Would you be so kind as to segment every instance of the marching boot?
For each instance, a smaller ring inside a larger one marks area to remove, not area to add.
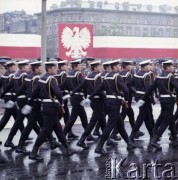
[[[70,156],[71,156],[76,153],[75,150],[74,150],[66,143],[64,144],[63,145],[67,151],[66,155],[69,157]]]
[[[116,134],[111,134],[110,138],[114,140],[119,141],[121,140],[121,137]]]
[[[74,134],[71,130],[68,134],[68,138],[71,139],[76,139],[80,136]]]
[[[99,130],[94,129],[96,130],[93,132],[94,137],[95,136],[99,136],[100,138],[101,134],[99,131]]]
[[[103,149],[104,144],[105,143],[100,141],[95,150],[95,153],[102,155],[108,155],[109,153]]]
[[[77,143],[77,146],[84,148],[85,150],[90,148],[85,144],[86,135],[85,137],[83,134]]]
[[[85,139],[88,141],[96,141],[96,139],[91,135],[90,135]]]
[[[134,143],[135,143],[134,138],[134,134],[132,132],[131,135],[129,137],[129,142]]]
[[[138,137],[144,136],[145,133],[138,130],[136,134],[135,133],[135,138],[140,138]]]
[[[117,146],[118,145],[116,141],[115,143],[110,137],[107,141],[106,145],[109,146]]]
[[[43,158],[39,155],[37,154],[38,152],[39,147],[36,147],[34,146],[32,151],[29,156],[29,159],[38,161],[39,162],[43,161]]]
[[[127,142],[126,141],[127,145],[127,150],[129,150],[134,149],[139,147],[137,144],[131,141],[130,140],[129,138]]]
[[[0,146],[2,143],[2,141],[0,141]]]
[[[16,153],[24,154],[25,155],[29,155],[30,152],[26,150],[24,146],[24,142],[19,142],[18,146],[16,148]]]
[[[150,143],[152,146],[153,147],[157,150],[161,150],[163,148],[157,143],[159,138],[158,136],[154,136]]]
[[[32,141],[34,139],[32,137],[28,137],[27,139],[28,141]]]
[[[50,146],[51,150],[57,149],[56,148],[61,146],[61,144],[55,141],[51,141],[53,142],[50,142]]]
[[[4,147],[9,147],[13,149],[15,148],[15,146],[12,142],[12,138],[14,137],[8,137],[7,141],[5,142]]]

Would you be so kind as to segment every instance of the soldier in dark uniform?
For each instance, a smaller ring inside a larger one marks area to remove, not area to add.
[[[30,152],[26,151],[26,150],[24,146],[25,142],[27,139],[32,129],[36,128],[39,131],[37,132],[39,135],[40,129],[37,124],[37,121],[41,128],[43,124],[43,122],[41,112],[41,99],[39,98],[37,99],[35,99],[33,103],[33,108],[31,113],[29,114],[27,126],[26,126],[21,135],[18,145],[16,149],[16,153],[20,153],[27,154]],[[35,61],[31,63],[30,63],[32,71],[33,72],[29,74],[25,80],[24,84],[22,86],[18,92],[16,93],[16,97],[17,97],[22,94],[23,94],[25,90],[27,93],[28,100],[30,100],[32,94],[38,83],[40,76],[42,73],[42,68],[41,61]],[[53,136],[49,134],[48,139],[49,140],[51,145],[51,149],[56,149],[54,148],[59,147],[59,143],[58,145],[56,141],[55,143]]]
[[[1,76],[0,83],[0,87],[2,87],[3,91],[5,90],[7,86],[10,82],[15,74],[15,73],[17,70],[17,66],[15,61],[8,61],[7,63],[6,61],[6,66],[7,70],[4,75]],[[12,108],[6,108],[3,116],[1,120],[0,121],[0,131],[2,131],[4,127],[5,127],[11,116],[13,116],[14,120],[16,120],[17,116],[17,114],[18,110],[16,105]],[[13,100],[15,93],[14,89],[11,89],[3,95],[5,96],[0,98],[4,98],[5,103],[9,101],[9,100]],[[22,124],[19,128],[22,133],[24,126],[24,125]]]
[[[104,110],[104,103],[105,97],[104,92],[101,92],[101,93],[93,97],[92,101],[91,102],[91,107],[93,111],[92,116],[90,120],[90,122],[85,130],[77,144],[79,146],[85,149],[87,149],[88,148],[84,142],[86,138],[90,135],[97,122],[99,122],[101,126],[102,131],[103,131],[106,125],[105,115]],[[71,94],[71,96],[75,94],[75,92],[79,92],[77,91],[84,89],[82,90],[88,94],[86,95],[91,95],[95,89],[96,90],[102,83],[102,79],[99,73],[101,73],[102,70],[101,61],[95,61],[91,63],[90,62],[91,72],[85,79],[82,84],[75,88]]]
[[[106,77],[103,84],[88,98],[91,99],[100,92],[104,90],[105,92],[106,90],[106,102],[108,117],[108,121],[101,137],[97,146],[95,150],[95,153],[101,154],[103,155],[108,154],[103,148],[104,142],[108,139],[111,132],[116,125],[118,129],[119,127],[119,132],[127,144],[127,148],[130,149],[135,148],[136,146],[130,142],[126,131],[124,125],[124,123],[119,112],[120,112],[120,108],[123,102],[123,99],[125,99],[125,104],[128,100],[129,92],[127,87],[122,78],[118,73],[121,69],[120,61],[118,60],[114,60],[114,61],[110,63],[111,68],[112,70]]]
[[[67,64],[67,60],[61,60],[59,61],[58,62],[58,71],[56,75],[54,77],[57,79],[58,83],[60,89],[61,87],[61,86],[64,82],[66,80],[68,67]],[[65,100],[64,101],[64,109],[65,113],[62,115],[63,114],[59,114],[59,118],[60,120],[63,116],[65,125],[69,119],[70,113],[69,114],[68,103],[68,99],[67,99]],[[77,134],[76,136],[71,130],[68,134],[68,138],[78,138]],[[64,96],[70,93],[66,90],[64,90],[63,92],[62,90],[62,95]]]
[[[172,145],[174,146],[178,146],[177,136],[176,131],[175,122],[173,116],[173,112],[175,103],[175,99],[174,90],[175,89],[177,95],[178,93],[178,84],[174,77],[174,75],[172,74],[174,70],[173,62],[171,60],[167,60],[169,61],[163,62],[163,70],[161,75],[157,76],[157,77],[146,93],[142,99],[147,102],[145,103],[146,105],[150,96],[157,87],[160,95],[161,111],[160,117],[161,115],[161,120],[160,122],[156,122],[156,124],[159,123],[159,127],[158,127],[157,131],[153,131],[155,132],[154,136],[151,140],[150,145],[158,150],[162,149],[158,143],[158,141],[159,139],[167,128],[169,126],[173,140],[172,141]]]
[[[175,113],[174,114],[174,118],[176,126],[176,131],[178,135],[178,101],[177,99],[176,104],[177,108]],[[174,73],[174,76],[177,82],[178,82],[178,72]]]
[[[135,74],[133,80],[131,84],[135,87],[136,91],[135,96],[135,100],[137,101],[141,99],[145,93],[146,90],[150,87],[151,83],[151,78],[149,73],[150,69],[150,60],[148,60],[140,63],[139,63],[141,67],[141,70],[136,73],[138,74]],[[151,105],[151,97],[148,102],[143,106],[139,108],[139,114],[137,118],[131,133],[130,137],[129,137],[131,141],[134,141],[135,136],[137,132],[140,128],[143,122],[145,122],[146,127],[149,133],[150,137],[153,137],[153,124],[151,120],[151,111],[150,113]]]
[[[84,92],[82,91],[77,91],[79,92],[75,92],[75,93],[70,99],[72,107],[71,114],[69,120],[65,126],[64,130],[65,134],[66,135],[70,132],[72,127],[74,124],[78,116],[80,117],[82,124],[83,128],[86,129],[88,122],[86,113],[84,107],[80,105],[81,101],[83,100]],[[69,72],[66,80],[63,84],[62,86],[62,90],[67,90],[70,92],[83,82],[84,78],[81,72],[82,68],[82,64],[81,63],[82,59],[79,59],[71,61],[71,65],[72,69]]]
[[[26,117],[28,117],[21,113],[21,108],[22,110],[23,106],[27,104],[27,100],[28,100],[26,95],[27,95],[25,91],[23,94],[17,97],[17,104],[19,108],[19,109],[16,121],[15,122],[13,125],[4,146],[13,148],[15,147],[12,141],[17,132],[17,131],[19,128],[23,123],[24,118]],[[26,76],[27,78],[27,74],[29,71],[29,60],[26,60],[18,62],[19,71],[16,73],[12,80],[8,85],[6,89],[4,90],[3,95],[7,93],[11,89],[12,89],[16,92],[18,92],[21,87],[25,81]],[[35,127],[34,129],[37,134],[39,131],[39,127]]]
[[[103,69],[104,69],[102,73],[101,72],[102,81],[104,81],[104,79],[106,76],[111,70],[110,65],[110,61],[109,61],[102,63],[103,67]],[[93,132],[93,135],[97,136],[101,136],[100,131],[99,133],[100,126],[99,121],[96,125],[96,126]]]
[[[66,139],[63,133],[62,127],[58,119],[58,115],[59,107],[63,106],[62,94],[60,89],[59,88],[57,81],[54,77],[57,73],[57,62],[46,62],[45,65],[46,71],[47,73],[40,79],[38,84],[32,95],[31,99],[28,103],[31,107],[33,104],[34,99],[40,98],[42,101],[42,105],[43,125],[41,131],[38,136],[34,145],[32,151],[29,156],[29,158],[33,160],[41,161],[44,159],[39,155],[37,153],[39,148],[45,140],[47,136],[51,134],[53,130],[54,130],[59,140],[63,145],[66,149],[68,154],[69,155],[73,154],[73,152],[69,147]]]

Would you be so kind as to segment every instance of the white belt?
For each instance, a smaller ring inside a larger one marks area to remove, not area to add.
[[[100,98],[100,96],[97,96],[97,95],[92,98]],[[90,96],[91,95],[86,96],[89,98]]]
[[[26,98],[26,96],[25,95],[21,95],[16,98]]]
[[[168,98],[167,97],[169,98],[172,97],[176,97],[176,95],[172,94],[173,95],[166,94],[168,95],[160,95],[160,97],[164,98]]]
[[[77,95],[84,95],[84,93],[83,93],[82,93],[77,92],[73,94]]]
[[[106,95],[106,98],[116,98],[117,97],[116,96],[112,95]],[[118,95],[117,98],[120,99],[125,99],[123,97],[119,96]]]
[[[14,93],[7,93],[4,95],[17,95]]]
[[[43,99],[42,102],[58,102],[58,100],[56,99],[53,100],[49,99]]]
[[[41,101],[41,99],[34,99],[34,101]],[[28,100],[31,100],[31,98],[28,98]]]
[[[141,94],[145,94],[145,92],[141,91],[136,91],[136,93]]]

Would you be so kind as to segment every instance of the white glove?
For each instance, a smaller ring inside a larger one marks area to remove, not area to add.
[[[15,106],[15,102],[10,100],[5,103],[5,108],[9,109],[14,107]]]
[[[32,110],[32,106],[26,105],[22,108],[21,113],[25,115],[26,115],[30,114]]]
[[[137,103],[137,105],[139,108],[145,104],[145,101],[141,100],[140,99]]]
[[[80,105],[85,107],[90,106],[91,101],[89,100],[91,99],[85,99],[81,101]]]
[[[65,95],[61,98],[64,100],[71,98],[70,97],[70,95],[68,94],[66,95]]]

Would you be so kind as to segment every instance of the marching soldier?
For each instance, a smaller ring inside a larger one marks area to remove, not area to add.
[[[66,73],[68,69],[67,62],[67,60],[61,60],[59,61],[58,62],[58,71],[56,75],[54,77],[57,79],[58,83],[60,89],[62,84],[63,84],[67,77],[67,73]],[[67,99],[65,100],[64,101],[64,109],[65,113],[62,115],[63,114],[59,114],[59,118],[60,120],[63,116],[65,125],[68,122],[70,114],[69,112],[68,105],[68,99]],[[68,134],[68,138],[78,138],[77,134],[76,136],[71,130]],[[62,95],[64,96],[68,94],[69,92],[67,90],[63,90],[65,91],[62,91]]]
[[[15,147],[12,141],[17,132],[17,131],[19,128],[23,123],[24,118],[26,117],[28,117],[21,113],[23,106],[27,104],[27,95],[25,91],[23,94],[17,97],[17,104],[19,108],[19,109],[16,121],[15,122],[13,125],[4,146],[13,148]],[[27,77],[27,73],[29,72],[29,60],[26,60],[18,62],[19,71],[16,73],[12,80],[8,85],[6,89],[4,91],[2,95],[4,95],[12,89],[16,92],[15,93],[19,91],[24,82],[26,77]],[[37,134],[39,131],[39,127],[35,128],[34,129]]]
[[[1,76],[0,83],[0,88],[1,86],[4,92],[7,86],[12,80],[14,75],[17,70],[17,66],[15,61],[8,61],[7,60],[6,65],[7,70],[4,75]],[[17,112],[18,110],[16,105],[12,108],[5,108],[5,111],[3,116],[1,120],[0,121],[0,132],[5,127],[11,116],[13,116],[14,120],[16,120],[17,116]],[[6,103],[10,100],[13,100],[15,93],[14,89],[11,89],[3,95],[5,96],[0,98],[4,98],[5,104]],[[24,126],[24,125],[22,124],[19,128],[22,133]]]
[[[81,137],[77,144],[79,146],[85,149],[87,149],[88,148],[85,143],[85,139],[90,135],[97,122],[101,125],[102,132],[103,131],[106,125],[105,115],[104,110],[104,103],[105,97],[104,92],[101,92],[101,93],[93,97],[92,101],[91,102],[91,107],[93,111],[92,116],[89,123]],[[99,73],[101,73],[102,69],[101,62],[99,59],[99,61],[95,61],[90,63],[91,71],[92,71],[85,79],[82,84],[75,88],[71,94],[71,96],[73,95],[80,90],[83,89],[83,91],[87,93],[87,95],[91,95],[95,89],[96,90],[102,83],[102,79]]]
[[[129,92],[127,87],[122,78],[118,73],[121,69],[120,60],[115,60],[110,63],[110,65],[112,70],[106,77],[103,84],[88,98],[91,99],[100,92],[104,90],[105,92],[106,90],[106,102],[108,117],[108,121],[101,137],[97,146],[95,150],[95,154],[96,153],[104,155],[108,154],[103,148],[105,141],[108,139],[111,132],[116,125],[119,130],[119,132],[127,144],[127,148],[128,150],[134,148],[136,148],[136,146],[130,142],[127,133],[125,129],[123,120],[122,120],[120,112],[120,108],[123,102],[123,97],[127,103],[128,100]]]
[[[174,146],[178,146],[177,136],[176,131],[175,122],[173,117],[173,113],[176,97],[174,94],[174,89],[176,90],[176,94],[178,94],[178,84],[173,75],[174,68],[173,63],[171,60],[167,60],[169,61],[163,62],[163,70],[161,75],[157,76],[157,77],[153,83],[147,91],[143,98],[141,98],[145,101],[140,100],[140,105],[141,105],[146,101],[145,105],[146,104],[150,96],[157,87],[160,95],[161,111],[160,117],[161,115],[161,121],[155,123],[159,123],[159,127],[155,130],[153,131],[155,132],[154,136],[151,140],[150,145],[158,150],[162,149],[158,143],[159,139],[167,128],[169,125],[171,133],[173,139],[172,140],[172,145]]]
[[[101,72],[102,81],[104,81],[104,79],[106,76],[111,70],[110,65],[110,61],[109,61],[102,63],[103,67],[103,69],[104,69],[102,73]],[[93,135],[97,136],[101,136],[100,131],[99,133],[100,126],[99,121],[96,125],[95,129],[93,133]]]
[[[88,122],[86,113],[84,107],[80,105],[81,101],[83,100],[84,92],[82,91],[77,91],[79,92],[75,92],[75,93],[70,99],[70,100],[72,107],[71,114],[69,120],[65,126],[64,131],[66,136],[71,130],[71,129],[75,122],[78,116],[80,117],[82,124],[83,128],[86,129]],[[66,80],[63,84],[62,86],[62,90],[67,90],[70,92],[83,82],[84,78],[81,72],[82,68],[82,62],[81,64],[82,59],[79,59],[71,61],[71,65],[72,69],[69,72]]]
[[[57,62],[52,61],[50,62],[45,62],[46,73],[39,81],[38,85],[34,91],[30,100],[28,103],[29,105],[24,106],[24,111],[30,110],[32,109],[31,105],[32,105],[34,100],[38,98],[42,99],[42,105],[43,125],[41,131],[38,136],[34,145],[32,151],[29,156],[30,159],[38,161],[43,161],[43,158],[39,155],[37,154],[40,147],[45,140],[47,136],[51,134],[53,130],[54,130],[59,140],[63,145],[66,148],[68,155],[72,155],[74,153],[69,147],[66,139],[63,133],[62,127],[58,119],[58,114],[59,108],[61,108],[63,104],[62,95],[62,94],[57,83],[57,81],[54,77],[57,73]]]
[[[137,101],[141,99],[145,93],[146,90],[150,87],[151,83],[151,78],[149,73],[150,69],[150,60],[147,60],[140,63],[138,64],[141,66],[141,70],[136,73],[138,74],[135,74],[133,80],[131,84],[135,87],[136,91],[135,96],[135,100]],[[153,126],[154,126],[151,120],[151,111],[150,113],[151,105],[151,97],[143,106],[139,108],[139,114],[133,127],[129,138],[133,143],[136,134],[137,132],[140,128],[143,122],[145,122],[145,124],[151,138],[153,137]]]
[[[21,135],[18,145],[16,149],[16,153],[18,153],[29,154],[28,150],[27,152],[24,146],[25,142],[27,139],[32,129],[36,128],[39,131],[37,132],[39,135],[40,129],[39,127],[38,129],[37,121],[41,128],[43,124],[43,122],[41,112],[41,98],[40,100],[39,98],[34,100],[33,105],[32,112],[29,114],[27,126],[24,129]],[[29,101],[34,90],[37,86],[40,76],[42,73],[42,66],[41,61],[35,61],[31,63],[30,64],[32,71],[33,72],[29,74],[25,80],[24,84],[22,86],[18,92],[16,93],[16,97],[17,97],[25,92],[26,90],[28,99]],[[59,147],[59,145],[58,143],[54,141],[54,139],[52,135],[49,135],[48,138],[49,142],[50,140],[51,149],[56,149],[54,148]]]

